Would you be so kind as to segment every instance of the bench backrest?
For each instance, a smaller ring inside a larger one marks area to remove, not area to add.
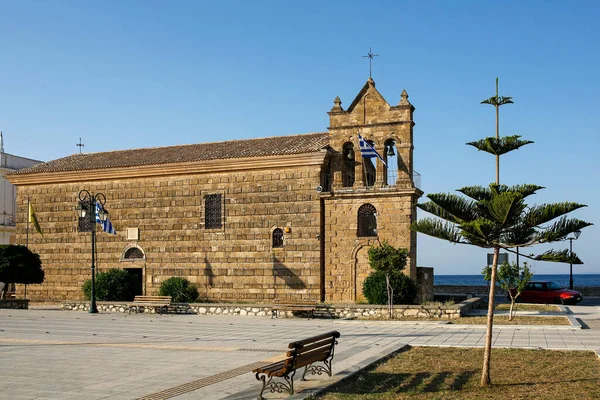
[[[336,339],[340,337],[339,331],[332,331],[327,333],[290,343],[288,346],[289,350],[287,354],[287,358],[284,363],[284,373],[313,363],[319,361],[323,361],[330,357],[334,350],[334,346],[338,343]]]
[[[171,296],[135,296],[134,298],[134,302],[139,303],[161,303],[170,304],[172,300]]]

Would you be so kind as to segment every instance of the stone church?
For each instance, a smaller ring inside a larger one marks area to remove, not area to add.
[[[29,247],[41,256],[46,279],[42,285],[29,285],[26,292],[31,299],[57,300],[82,298],[82,283],[91,276],[91,235],[74,211],[80,190],[103,194],[116,236],[99,231],[96,235],[96,263],[98,272],[112,268],[126,269],[137,276],[138,294],[157,295],[161,282],[172,276],[183,276],[197,286],[202,297],[212,301],[234,301],[257,302],[278,298],[300,298],[340,303],[362,301],[362,283],[371,270],[366,253],[369,247],[383,240],[409,250],[409,260],[405,273],[420,283],[424,295],[433,279],[430,269],[416,268],[416,234],[409,229],[416,216],[416,204],[422,193],[413,165],[413,108],[404,90],[397,105],[389,105],[370,78],[345,110],[339,98],[335,98],[327,132],[274,137],[73,155],[7,174],[7,179],[17,187],[17,243],[25,244],[28,197],[34,208],[44,236],[29,233]],[[373,146],[386,162],[374,158],[362,159],[359,147],[358,133]]]

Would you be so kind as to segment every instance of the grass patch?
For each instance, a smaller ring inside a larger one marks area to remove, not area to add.
[[[553,305],[532,304],[528,304],[516,303],[515,306],[515,310],[520,311],[530,311],[553,312],[559,312],[560,310],[559,306]],[[496,305],[496,310],[507,311],[510,309],[510,304],[503,303]]]
[[[513,321],[509,321],[507,316],[501,315],[503,316],[494,315],[494,325],[571,325],[567,317],[548,317],[526,316],[515,316]],[[480,324],[485,325],[487,322],[487,316],[466,316],[459,319],[451,320],[452,323],[461,324]]]
[[[401,353],[378,365],[334,386],[323,395],[315,398],[322,400],[346,400],[371,399],[375,400],[408,399],[414,400],[449,399],[471,400],[480,399],[595,399],[600,398],[600,362],[594,352],[509,349],[494,349],[492,355],[491,373],[492,387],[479,387],[484,349],[417,347]]]
[[[515,303],[515,310],[520,311],[531,311],[554,312],[559,312],[560,308],[556,305],[544,304],[535,304]],[[506,311],[510,310],[510,303],[501,303],[495,305],[495,310]],[[488,303],[481,303],[476,306],[476,309],[481,309],[488,310]]]

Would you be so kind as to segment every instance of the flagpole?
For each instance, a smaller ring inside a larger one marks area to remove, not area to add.
[[[27,212],[26,231],[26,247],[28,247],[29,225],[30,213],[30,206],[31,208],[30,202],[30,198],[28,194],[28,203]]]
[[[366,187],[369,187],[369,183],[367,177],[366,169],[365,158],[361,156],[362,160],[363,172],[363,177],[365,184]]]
[[[28,202],[27,213],[26,232],[26,247],[28,248],[29,228],[29,223],[31,206],[30,203],[30,197],[28,194]],[[24,288],[24,299],[26,299],[27,291],[27,286],[25,283]]]

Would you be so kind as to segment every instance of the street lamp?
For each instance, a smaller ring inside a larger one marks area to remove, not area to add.
[[[573,277],[572,264],[573,260],[572,255],[573,255],[572,248],[572,242],[573,240],[577,240],[581,234],[581,230],[577,230],[573,232],[574,236],[575,237],[570,237],[566,238],[570,241],[570,250],[569,254],[570,268],[570,272],[569,289],[573,290]]]
[[[106,201],[105,195],[101,193],[93,194],[84,189],[79,192],[79,202],[75,209],[79,218],[88,218],[91,230],[91,244],[92,248],[91,255],[91,299],[89,313],[98,313],[95,295],[95,255],[96,225],[97,219],[102,222],[106,221],[108,217],[108,212],[103,208]]]

